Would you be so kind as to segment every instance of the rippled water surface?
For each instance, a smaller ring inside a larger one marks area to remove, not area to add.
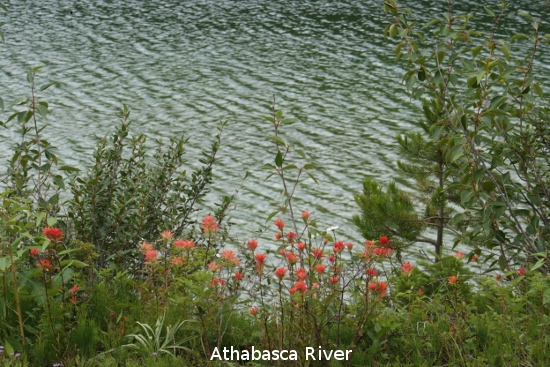
[[[407,184],[395,171],[396,151],[395,134],[413,129],[420,115],[417,107],[409,98],[400,82],[404,70],[393,62],[393,44],[383,39],[382,30],[389,18],[384,14],[381,1],[266,1],[260,0],[216,1],[137,0],[69,1],[14,1],[2,27],[8,44],[1,46],[0,67],[1,94],[8,103],[25,94],[25,72],[28,67],[43,65],[42,81],[57,80],[61,83],[43,95],[53,111],[44,135],[59,148],[59,156],[83,169],[90,163],[95,135],[103,136],[112,131],[118,122],[115,114],[124,102],[132,108],[133,132],[143,132],[152,138],[166,138],[184,132],[190,138],[186,153],[191,167],[197,167],[199,151],[210,146],[218,121],[229,120],[215,172],[215,188],[205,204],[204,214],[211,209],[219,196],[232,194],[247,169],[251,174],[238,196],[233,216],[240,236],[257,229],[280,200],[281,185],[274,177],[264,182],[267,173],[258,169],[274,160],[273,148],[263,137],[271,133],[269,123],[260,117],[270,113],[273,95],[287,116],[299,118],[299,122],[286,129],[286,138],[307,153],[320,168],[317,173],[319,186],[307,179],[298,191],[297,210],[310,210],[322,227],[336,225],[344,229],[346,239],[360,240],[349,219],[357,210],[352,197],[361,190],[361,180],[370,174],[384,181],[395,180]],[[525,26],[517,15],[517,10],[538,11],[544,1],[526,1],[512,7],[503,32],[511,32]],[[444,10],[444,2],[436,1],[403,2],[422,14],[437,14]],[[4,129],[0,133],[0,159],[7,157],[15,134]],[[462,11],[474,11],[480,19],[487,19],[475,1],[460,1],[456,6]],[[547,62],[536,66],[548,76]],[[500,1],[486,1],[489,6]]]

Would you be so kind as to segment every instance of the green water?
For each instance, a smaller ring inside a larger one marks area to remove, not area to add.
[[[25,72],[28,67],[43,65],[42,81],[57,80],[61,83],[43,95],[53,110],[44,136],[59,148],[58,155],[68,163],[83,167],[90,163],[95,135],[104,136],[118,123],[115,113],[124,102],[131,107],[134,132],[143,132],[152,138],[167,138],[183,131],[190,139],[187,148],[190,168],[196,167],[199,151],[208,148],[219,120],[229,120],[215,173],[215,187],[204,204],[202,214],[207,215],[220,195],[231,195],[247,169],[251,174],[238,196],[232,216],[241,239],[261,226],[280,200],[281,184],[274,177],[264,182],[267,173],[258,168],[274,160],[273,146],[263,138],[271,133],[270,125],[260,117],[268,114],[273,95],[287,116],[297,117],[300,121],[286,130],[287,140],[307,153],[320,168],[316,173],[320,184],[307,180],[297,192],[296,207],[298,211],[309,210],[322,227],[339,226],[341,239],[361,240],[349,220],[357,210],[353,200],[366,174],[386,182],[393,180],[412,186],[394,170],[397,157],[395,135],[415,128],[415,122],[420,116],[417,105],[410,100],[400,82],[404,70],[393,62],[394,45],[382,38],[382,30],[389,18],[384,14],[381,1],[178,1],[172,0],[136,1],[43,1],[13,1],[3,27],[7,43],[1,47],[0,68],[1,95],[8,103],[25,94]],[[537,12],[544,1],[523,1],[512,5],[500,31],[508,34],[529,28],[516,13],[520,10]],[[442,1],[402,2],[426,17],[440,13],[446,8]],[[0,160],[10,155],[9,148],[16,137],[13,130],[0,130]],[[474,11],[480,20],[488,19],[477,1],[459,1],[456,5],[458,11]],[[535,66],[545,78],[550,74],[547,61]],[[485,1],[484,5],[494,6],[500,1]]]

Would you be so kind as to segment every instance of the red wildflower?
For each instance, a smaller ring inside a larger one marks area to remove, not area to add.
[[[407,262],[403,264],[401,268],[404,274],[408,275],[412,272],[414,268],[413,267],[410,263],[411,262]]]
[[[252,251],[253,251],[257,248],[258,244],[258,241],[254,239],[252,239],[248,241],[248,248]]]
[[[462,252],[458,251],[455,255],[452,255],[456,258],[460,260],[461,259],[465,256],[464,255]]]
[[[380,281],[378,282],[369,283],[368,288],[373,292],[379,293],[378,294],[379,296],[383,296],[386,295],[387,291],[387,284],[383,282]]]
[[[326,244],[328,243],[328,238],[323,238],[323,243]]]
[[[53,242],[57,242],[62,241],[64,237],[63,232],[58,228],[48,227],[43,230],[43,234]]]
[[[370,277],[374,277],[378,275],[377,270],[373,268],[369,269],[367,269],[366,272],[367,276]]]
[[[182,266],[185,262],[185,258],[183,257],[175,257],[171,260],[171,264],[175,266]]]
[[[217,263],[213,261],[214,262],[209,263],[208,266],[209,270],[213,272],[215,272],[221,269],[222,267],[222,265]]]
[[[419,289],[418,290],[418,295],[423,295],[424,293],[424,292],[421,288]]]
[[[310,215],[311,214],[307,211],[304,211],[301,216],[305,222],[306,221],[309,219]]]
[[[280,255],[285,256],[286,252],[286,249],[281,249],[279,252]]]
[[[330,277],[329,279],[330,283],[335,284],[337,284],[339,282],[339,278],[335,276],[336,277]]]
[[[275,274],[279,279],[280,280],[282,280],[285,276],[287,272],[287,270],[281,267],[280,267],[276,269]]]
[[[324,250],[315,248],[316,249],[312,249],[312,253],[316,259],[320,259],[323,258],[323,251]]]
[[[518,275],[523,276],[524,276],[526,271],[525,270],[524,268],[520,268],[517,272]]]
[[[41,267],[42,268],[46,271],[48,271],[53,269],[53,267],[50,261],[45,259],[41,259],[40,258],[39,263],[36,264],[37,267]]]
[[[495,278],[496,278],[497,281],[500,281],[502,278],[502,274],[496,274]]]
[[[390,244],[390,242],[387,236],[380,236],[379,241],[380,246],[384,247],[388,247]]]
[[[458,283],[458,279],[457,276],[453,276],[455,275],[448,277],[448,283],[451,285],[456,285]]]
[[[307,273],[306,273],[305,269],[301,268],[299,268],[294,271],[299,279],[303,280],[307,277]]]
[[[74,294],[80,290],[79,286],[76,284],[74,284],[72,288],[68,291],[70,291],[70,293]]]
[[[278,240],[282,238],[282,234],[278,232],[274,234],[275,239]]]
[[[325,265],[323,264],[318,264],[315,268],[316,271],[321,274],[324,273],[325,269]]]
[[[258,264],[264,264],[267,256],[266,254],[257,254],[256,253],[255,258]]]
[[[184,244],[184,241],[180,239],[176,240],[173,244],[173,247],[180,249],[183,248]]]
[[[390,255],[393,253],[393,249],[389,248],[378,247],[380,248],[375,248],[374,251],[375,254],[380,257],[385,257]]]
[[[281,219],[276,219],[274,222],[275,226],[280,230],[282,230],[284,228],[285,224]]]
[[[479,256],[478,256],[474,254],[474,256],[473,254],[469,262],[477,262],[479,260]]]
[[[148,262],[156,262],[157,259],[159,255],[155,250],[148,250],[145,254],[145,261]]]
[[[161,231],[160,235],[162,239],[166,242],[170,241],[173,237],[173,233],[171,231],[167,230],[166,230],[162,232]]]
[[[333,249],[334,252],[337,253],[338,253],[344,250],[345,246],[343,242],[341,241],[337,241],[339,242],[335,242]]]
[[[298,261],[298,259],[297,255],[291,252],[288,252],[286,255],[286,257],[289,262],[289,263],[294,264]]]
[[[303,252],[306,246],[307,245],[303,242],[299,242],[297,245],[298,250],[302,252]]]
[[[295,240],[293,239],[298,235],[294,232],[288,232],[286,235],[288,241],[291,243]]]
[[[208,216],[204,218],[203,217],[201,228],[205,234],[210,235],[214,233],[215,232],[219,231],[219,227],[217,223],[215,223],[215,218],[212,216]]]
[[[291,287],[289,290],[290,295],[291,294],[294,294],[297,290],[295,287]]]
[[[346,246],[350,251],[353,247],[353,244],[350,242],[349,241],[346,245]]]
[[[40,250],[37,248],[31,248],[30,251],[30,256],[34,258],[35,258],[40,254]]]
[[[213,279],[212,280],[212,286],[217,286],[219,285],[223,286],[225,284],[225,280],[223,279],[215,278]]]
[[[240,262],[241,261],[237,258],[232,250],[226,250],[222,252],[221,257],[222,261],[230,266],[237,266]]]
[[[299,281],[295,283],[294,288],[298,291],[302,293],[306,293],[308,290],[306,283],[302,281]]]
[[[333,263],[334,261],[335,263],[335,257],[334,255],[330,255],[328,258],[329,261]]]
[[[252,307],[250,310],[250,314],[254,316],[255,315],[259,312],[259,309],[256,307]]]
[[[234,276],[234,278],[236,281],[240,281],[244,276],[244,273],[242,273],[238,271],[237,271]]]
[[[143,241],[141,245],[140,246],[140,251],[144,254],[145,254],[149,251],[154,250],[154,246],[153,245],[148,243],[144,241]]]

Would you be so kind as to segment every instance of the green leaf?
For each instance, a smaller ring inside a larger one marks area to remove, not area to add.
[[[75,171],[73,172],[78,172],[81,170],[78,168],[74,167],[65,165],[65,166],[60,167],[59,170],[72,172]]]
[[[460,145],[458,145],[454,147],[451,154],[451,162],[453,162],[460,158],[460,157],[464,155],[464,151],[462,146]]]
[[[36,226],[39,227],[40,227],[41,223],[43,219],[46,214],[46,212],[40,212],[37,216],[36,222]]]
[[[259,169],[266,170],[271,170],[277,168],[273,165],[269,164],[265,164]]]
[[[77,268],[83,268],[88,266],[88,264],[78,260],[65,260],[60,262],[61,267],[69,267],[73,266]]]
[[[520,33],[513,35],[510,40],[511,41],[513,41],[523,39],[529,39],[529,37],[527,35]]]
[[[319,184],[318,180],[316,179],[314,175],[306,171],[306,173],[315,183]]]
[[[275,163],[277,167],[281,167],[283,162],[283,156],[282,152],[279,151],[276,156],[275,159]]]
[[[65,189],[65,187],[63,179],[60,175],[55,175],[53,179],[54,183],[61,189]]]
[[[543,302],[545,305],[549,303],[550,303],[550,288],[548,288],[544,291],[543,298]]]
[[[57,82],[58,81],[53,81],[43,86],[38,90],[43,91],[52,86],[56,84]]]
[[[501,45],[500,49],[503,54],[508,61],[510,61],[510,55],[511,57],[510,50],[510,45],[506,42],[502,40],[498,41]]]
[[[533,18],[529,13],[525,12],[518,12],[518,16],[519,15],[527,19],[532,20],[533,20]]]
[[[280,210],[276,210],[278,211],[273,212],[267,217],[266,222],[266,223],[268,222],[276,215],[280,212]]]
[[[395,37],[396,36],[398,32],[398,28],[397,28],[396,24],[392,24],[389,29],[389,33],[391,38]]]
[[[315,169],[316,167],[316,165],[311,163],[309,163],[303,166],[304,171],[305,170]]]
[[[37,109],[40,115],[44,118],[46,118],[48,113],[48,111],[47,107],[44,106],[39,104],[37,107]]]
[[[264,119],[274,124],[275,122],[274,118],[271,116],[262,116]]]
[[[486,74],[485,73],[485,69],[484,71],[483,69],[479,71],[476,76],[477,82],[477,84],[480,84],[483,79],[484,78]]]
[[[295,152],[300,155],[303,159],[308,160],[305,154],[302,150],[295,149]]]
[[[0,109],[4,110],[4,101],[0,96]]]
[[[287,146],[285,142],[281,137],[277,136],[267,136],[266,139],[269,140],[273,141],[286,147]]]
[[[298,121],[298,119],[296,118],[286,118],[284,119],[283,119],[281,123],[284,125],[289,125],[294,123]]]
[[[288,165],[282,168],[283,171],[288,170],[295,169],[299,168],[295,165],[293,164],[289,164],[291,165]]]
[[[490,15],[494,17],[495,17],[495,15],[493,11],[489,8],[486,6],[484,6],[485,11]]]
[[[542,258],[537,261],[537,263],[529,270],[533,271],[541,267],[546,262],[546,258]]]
[[[51,216],[47,218],[47,223],[48,227],[52,227],[53,226],[57,223],[57,219],[55,217],[51,217]]]

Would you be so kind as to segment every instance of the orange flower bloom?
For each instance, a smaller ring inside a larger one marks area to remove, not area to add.
[[[234,277],[236,281],[240,281],[244,276],[244,273],[242,273],[238,271],[237,271],[234,276]]]
[[[275,226],[280,230],[282,230],[284,228],[285,224],[281,219],[276,219],[274,222]]]
[[[323,251],[324,250],[315,248],[315,249],[310,250],[316,259],[319,259],[323,258]]]
[[[259,312],[259,309],[256,307],[252,307],[250,310],[250,314],[254,316],[255,315]]]
[[[258,241],[254,239],[252,239],[248,241],[248,248],[252,251],[253,251],[257,248],[258,244]]]
[[[148,250],[145,254],[145,261],[148,262],[152,262],[152,263],[156,262],[157,259],[159,255],[155,250]]]
[[[325,269],[325,265],[321,264],[318,264],[315,269],[317,272],[321,274],[324,273]]]
[[[388,247],[390,245],[390,241],[387,236],[380,236],[379,241],[380,246],[384,247]]]
[[[266,254],[257,254],[256,253],[255,258],[258,264],[264,264],[267,256]]]
[[[34,258],[35,258],[40,254],[40,250],[37,248],[31,248],[30,251],[30,256]]]
[[[306,246],[307,245],[303,242],[299,242],[297,245],[298,250],[302,252],[303,252]]]
[[[453,276],[455,275],[448,277],[448,283],[451,285],[457,285],[458,281],[458,280],[457,276]]]
[[[306,222],[309,218],[310,217],[310,213],[308,211],[304,211],[301,216]]]
[[[407,262],[403,264],[401,268],[404,274],[408,275],[412,272],[414,268],[413,267],[410,263],[411,262]]]
[[[48,227],[43,230],[44,237],[45,236],[53,242],[58,242],[64,239],[64,237],[63,232],[58,228]]]
[[[307,277],[307,273],[306,273],[305,269],[301,268],[297,268],[299,269],[296,269],[295,273],[299,279],[303,280]]]
[[[166,242],[170,241],[173,237],[173,233],[171,231],[167,230],[166,230],[162,232],[161,231],[160,235],[162,239]]]
[[[280,267],[276,269],[275,274],[279,279],[280,280],[282,280],[285,276],[287,272],[287,270],[281,267]]]
[[[215,223],[215,218],[212,216],[208,216],[204,218],[203,217],[201,228],[205,234],[210,235],[214,233],[215,232],[219,231],[219,227],[217,223]]]
[[[302,294],[307,292],[308,290],[306,283],[302,281],[299,281],[295,283],[294,288]]]
[[[339,241],[334,243],[333,251],[336,253],[338,253],[344,250],[345,246],[343,242],[341,241]]]

